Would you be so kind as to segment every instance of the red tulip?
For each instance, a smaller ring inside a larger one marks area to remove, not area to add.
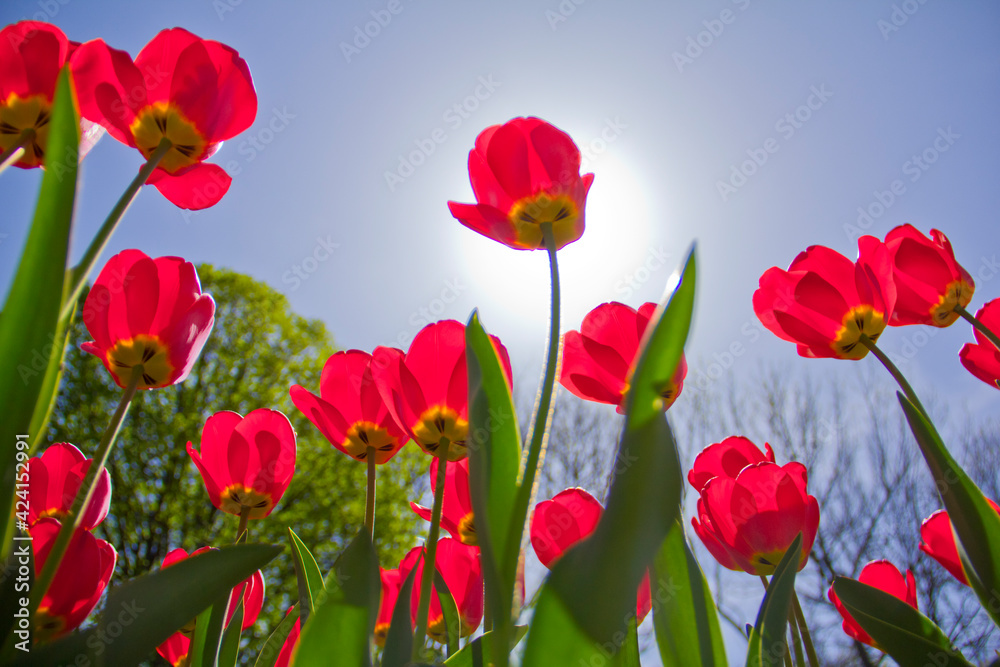
[[[763,325],[780,338],[797,344],[800,356],[816,358],[860,359],[867,355],[869,349],[859,341],[862,333],[875,343],[891,317],[896,299],[896,294],[889,251],[882,242],[870,235],[859,238],[859,257],[856,263],[824,246],[812,246],[795,258],[787,271],[774,267],[766,271],[760,279],[760,285],[753,298],[754,310]]]
[[[68,517],[80,486],[92,462],[80,450],[70,443],[56,443],[47,448],[41,456],[30,458],[27,464],[29,501],[28,505],[29,513],[28,524],[33,525],[47,517],[53,517],[61,521]],[[95,491],[88,506],[83,512],[81,527],[92,531],[108,514],[111,497],[111,484],[109,472],[105,468],[99,477]]]
[[[407,436],[385,404],[374,382],[372,372],[372,355],[358,350],[337,352],[329,358],[324,367],[320,382],[320,398],[299,385],[291,386],[290,395],[294,404],[323,434],[332,445],[340,451],[358,460],[366,460],[369,445],[375,448],[375,460],[377,464],[384,464],[409,441]]]
[[[289,667],[296,651],[301,629],[301,619],[297,619],[292,629],[289,633],[284,642],[280,651],[274,667]]]
[[[101,40],[93,40],[82,45],[73,56],[82,116],[102,125],[118,140],[137,149],[148,159],[164,138],[171,142],[171,147],[147,181],[177,206],[188,209],[202,209],[216,204],[229,188],[232,179],[221,167],[203,162],[216,152],[223,141],[234,137],[250,127],[257,113],[257,99],[248,65],[232,48],[215,41],[203,40],[180,27],[162,31],[141,50],[134,62],[127,53],[109,47]]]
[[[996,388],[1000,388],[1000,350],[983,334],[975,330],[976,343],[966,343],[960,352],[960,360],[964,367],[977,378]],[[986,327],[992,331],[996,332],[1000,331],[1000,299],[994,299],[987,303],[976,313],[976,317]]]
[[[566,550],[591,534],[595,530],[603,512],[603,506],[584,489],[578,487],[564,490],[549,500],[543,501],[537,504],[531,520],[530,533],[531,543],[540,562],[550,569]],[[637,595],[637,623],[641,623],[651,609],[651,595],[649,575],[647,571],[640,585]]]
[[[959,557],[955,536],[952,529],[952,523],[948,514],[945,510],[938,510],[923,521],[921,527],[921,540],[920,549],[939,563],[960,582],[965,585],[969,584]],[[1000,507],[992,499],[986,499],[994,510],[1000,513]]]
[[[375,643],[380,647],[384,647],[398,596],[404,582],[399,569],[386,570],[380,568],[381,588],[380,604],[374,634]]]
[[[259,616],[262,607],[265,583],[259,569],[250,577],[233,588],[230,596],[225,624],[228,626],[234,615],[241,599],[243,604],[243,616],[242,629],[245,630],[253,626]],[[195,621],[193,620],[183,628],[172,635],[157,648],[157,652],[166,660],[176,667],[188,664],[186,660],[195,627]],[[189,557],[208,551],[214,547],[202,547],[188,554],[182,547],[170,551],[164,559],[161,569],[175,564]]]
[[[450,538],[444,538],[438,541],[435,562],[436,569],[442,576],[457,606],[461,623],[460,635],[464,637],[473,633],[480,625],[484,612],[484,584],[479,557],[479,549]],[[408,552],[400,564],[399,571],[400,584],[406,580],[411,570],[416,569],[411,596],[411,622],[415,623],[418,609],[423,563],[424,547],[416,547]],[[427,636],[440,643],[445,643],[447,636],[447,628],[435,588],[431,594],[428,618]]]
[[[639,346],[657,303],[644,303],[638,311],[618,302],[600,304],[586,315],[579,331],[568,331],[563,338],[563,358],[560,383],[576,396],[588,400],[616,405],[618,413],[623,414],[631,375],[638,360]],[[669,408],[681,393],[687,369],[683,354],[671,381],[661,389],[664,410]]]
[[[916,587],[912,572],[908,569],[905,576],[891,563],[886,560],[877,560],[869,563],[863,568],[858,578],[859,582],[877,588],[898,598],[917,609]],[[848,613],[831,586],[828,592],[829,598],[843,618],[843,630],[847,635],[856,640],[874,647],[879,648],[872,638],[866,633],[852,616]]]
[[[551,223],[557,249],[580,238],[584,230],[584,209],[593,174],[580,175],[581,156],[578,148],[566,133],[539,118],[514,118],[504,124],[490,127],[479,134],[468,160],[470,179],[477,204],[448,203],[451,214],[468,228],[515,249],[537,249],[544,246],[540,223]]]
[[[923,324],[940,327],[950,326],[960,315],[954,311],[956,306],[966,307],[970,302],[975,290],[974,281],[967,271],[956,261],[952,247],[946,236],[938,230],[931,230],[931,240],[911,225],[905,224],[892,229],[886,236],[885,241],[893,262],[893,273],[897,296],[890,322],[892,326]]]
[[[692,519],[693,528],[709,550],[724,567],[757,575],[771,575],[798,533],[803,533],[802,552],[798,568],[802,569],[806,564],[819,524],[819,507],[816,498],[807,493],[807,470],[801,463],[793,462],[780,466],[768,460],[744,467],[735,477],[717,476],[708,480],[701,490],[698,505],[698,517]]]
[[[69,41],[59,28],[47,23],[35,21],[22,21],[0,29],[0,157],[21,140],[22,131],[30,130],[35,132],[31,142],[26,145],[24,154],[13,164],[23,169],[43,166],[47,144],[51,114],[58,74],[79,44]],[[103,134],[103,128],[83,119],[81,125],[82,134],[79,150],[82,158]]]
[[[210,295],[203,294],[194,265],[177,257],[150,258],[139,250],[126,250],[112,257],[104,267],[87,296],[83,311],[84,322],[94,341],[83,343],[81,349],[99,358],[121,388],[128,385],[133,367],[142,364],[143,372],[138,388],[143,389],[164,387],[181,382],[188,376],[214,325],[215,303]]]
[[[286,638],[273,667],[289,667],[295,655],[301,630],[301,617],[295,621],[296,622]]]
[[[688,481],[699,493],[711,478],[719,476],[735,479],[746,466],[764,462],[775,462],[774,454],[769,444],[765,443],[766,454],[747,438],[740,436],[730,436],[719,442],[708,446],[698,454],[688,475]]]
[[[49,589],[42,598],[35,616],[35,629],[34,638],[36,642],[45,642],[62,636],[79,626],[93,610],[108,584],[113,573],[117,555],[112,544],[95,537],[87,530],[79,527],[74,533]],[[53,518],[43,518],[29,529],[33,544],[36,574],[42,571],[60,528],[59,522]]]
[[[203,428],[200,455],[188,441],[187,450],[202,476],[213,505],[219,509],[231,514],[240,515],[242,507],[249,509],[249,519],[259,519],[269,515],[287,488],[294,472],[296,449],[296,436],[291,424],[281,411],[260,408],[243,417],[236,412],[224,411],[216,413],[207,420]]]
[[[455,320],[445,320],[425,326],[415,337],[405,355],[393,348],[379,347],[374,352],[372,366],[374,379],[388,406],[413,440],[427,453],[434,455],[443,442],[448,442],[447,459],[455,462],[467,456],[468,418],[468,389],[465,346],[465,326]],[[502,362],[509,388],[511,382],[511,367],[506,349],[495,336],[490,336]]]
[[[474,546],[478,544],[473,511],[469,489],[468,458],[455,462],[448,462],[445,474],[445,486],[442,498],[442,511],[440,523],[453,537],[464,544]],[[432,509],[411,502],[410,507],[419,516],[428,522],[432,520]],[[432,493],[436,492],[436,483],[440,460],[436,457],[431,460],[430,471],[430,481]]]

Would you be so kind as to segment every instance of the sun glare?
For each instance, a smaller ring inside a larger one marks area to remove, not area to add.
[[[648,281],[647,256],[659,252],[652,245],[652,225],[647,189],[637,178],[636,173],[612,150],[584,164],[582,173],[593,172],[596,176],[586,204],[586,229],[582,238],[559,251],[558,257],[562,290],[563,330],[576,327],[585,313],[601,302],[617,299],[636,307],[630,298],[636,284]],[[462,235],[462,254],[466,261],[468,275],[479,278],[475,286],[481,309],[521,328],[535,330],[547,324],[549,311],[549,268],[543,252],[517,252],[472,232]],[[664,269],[661,283],[668,274]]]

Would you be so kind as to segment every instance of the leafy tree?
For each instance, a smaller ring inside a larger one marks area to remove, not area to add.
[[[292,404],[287,391],[295,382],[317,392],[323,364],[336,348],[322,321],[305,319],[291,312],[286,297],[245,275],[203,264],[197,269],[204,289],[218,302],[214,329],[191,375],[180,385],[138,393],[108,464],[114,492],[109,516],[95,532],[113,544],[120,555],[112,585],[159,567],[167,552],[180,546],[190,551],[205,545],[221,546],[235,541],[238,518],[215,509],[210,503],[201,478],[184,447],[188,441],[199,444],[203,423],[213,413],[228,409],[244,414],[261,407],[279,409],[290,418],[297,434],[296,474],[277,508],[268,518],[250,523],[250,541],[285,545],[290,526],[311,549],[326,573],[344,546],[364,526],[365,466],[334,450],[313,425]],[[47,437],[50,442],[69,441],[92,455],[121,393],[97,359],[79,350],[76,345],[91,338],[78,316],[67,355],[65,373]],[[412,446],[404,448],[388,465],[379,467],[375,540],[384,567],[394,567],[425,525],[408,508],[408,500],[419,499],[426,477],[428,458]],[[265,635],[298,597],[291,558],[277,558],[265,572],[265,607],[243,657],[253,659]]]

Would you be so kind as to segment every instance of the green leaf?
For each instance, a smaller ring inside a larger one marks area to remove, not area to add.
[[[219,654],[218,665],[221,667],[235,667],[239,657],[239,648],[245,611],[242,596],[238,601],[237,608],[230,622],[223,635]]]
[[[192,657],[192,667],[214,667],[218,665],[226,619],[232,591],[228,591],[211,606],[207,623],[202,624],[201,614],[196,625],[196,636],[202,632],[201,626],[204,625],[204,640],[200,643],[201,651],[197,653],[189,652]],[[199,654],[201,658],[200,663],[198,659]]]
[[[512,399],[500,360],[489,336],[482,326],[477,311],[473,311],[466,328],[466,352],[469,394],[469,455],[470,489],[478,545],[481,551],[487,597],[494,619],[505,619],[512,608],[511,594],[514,588],[520,543],[508,544],[521,458],[521,438]]]
[[[954,648],[950,640],[931,620],[902,600],[881,590],[849,578],[837,577],[832,586],[843,605],[858,623],[878,644],[880,649],[887,653],[901,665],[933,665],[937,667],[956,666],[972,667]]]
[[[482,667],[489,663],[489,658],[492,648],[492,643],[495,633],[491,631],[485,633],[468,644],[459,651],[445,660],[444,664],[448,667]],[[528,625],[513,626],[514,636],[510,648],[513,649],[527,633]]]
[[[614,475],[606,509],[593,534],[568,551],[556,563],[542,591],[527,640],[524,667],[573,664],[604,653],[616,655],[627,635],[626,626],[635,613],[637,588],[665,538],[679,518],[682,477],[677,449],[665,416],[659,394],[673,374],[682,353],[692,316],[696,274],[693,249],[687,260],[680,283],[662,308],[658,308],[651,318],[630,389],[626,421],[616,457]]]
[[[210,550],[183,560],[165,568],[134,579],[111,589],[104,609],[94,626],[48,645],[33,648],[31,653],[14,664],[21,665],[75,664],[81,654],[95,664],[116,665],[135,665],[147,658],[156,647],[240,583],[281,553],[282,547],[263,545],[239,545]]]
[[[280,621],[274,630],[269,636],[261,649],[253,667],[274,667],[283,646],[288,636],[294,628],[295,624],[299,619],[298,605],[294,605]]]
[[[621,647],[621,649],[615,658],[614,664],[618,667],[640,667],[640,656],[638,643],[637,620],[638,619],[634,618],[628,622],[627,635]]]
[[[317,598],[325,587],[323,576],[316,559],[292,529],[288,528],[289,543],[292,547],[293,564],[295,569],[299,593],[299,613],[304,625],[310,613],[317,605]]]
[[[699,666],[728,667],[716,609],[706,580],[685,536],[682,524],[678,521],[673,527],[658,552],[651,574],[651,589],[655,635],[664,667],[680,667]]]
[[[417,570],[415,566],[409,573],[401,588],[394,607],[391,620],[386,639],[382,659],[382,667],[403,667],[409,663],[412,651],[413,635],[413,629],[411,621],[411,601],[413,585]]]
[[[214,610],[220,600],[216,600],[214,605],[206,609],[197,616],[195,623],[195,632],[191,639],[188,653],[191,657],[191,662],[190,667],[204,667],[206,664],[214,666],[214,660],[206,663],[205,658],[206,647],[210,643],[208,638],[209,630]]]
[[[76,307],[73,303],[70,317],[61,319],[57,326],[45,374],[29,428],[32,438],[30,451],[33,455],[41,444],[56,402],[59,387],[62,379],[66,352],[73,329],[73,324],[76,313]]]
[[[303,623],[294,663],[295,667],[370,667],[372,635],[378,610],[381,586],[378,562],[368,532],[363,528],[336,561],[332,574],[327,578],[325,594],[316,598],[317,605],[307,623]]]
[[[66,66],[59,74],[49,126],[46,166],[31,228],[0,319],[0,387],[0,432],[9,438],[17,434],[37,435],[30,430],[37,405],[48,403],[42,398],[52,355],[45,351],[48,345],[57,345],[63,341],[58,331],[60,310],[68,284],[68,261],[78,168],[79,116],[69,70]],[[0,537],[8,534],[7,527],[11,517],[16,462],[14,446],[0,446]]]
[[[795,579],[802,554],[802,534],[800,533],[791,544],[776,568],[764,597],[755,623],[750,633],[746,667],[778,667],[783,665],[783,656],[787,653],[786,630],[794,589]]]
[[[439,570],[435,568],[434,577],[434,587],[441,607],[446,630],[446,641],[448,656],[454,655],[458,651],[461,632],[461,623],[456,602]]]
[[[995,624],[1000,626],[1000,515],[990,506],[982,492],[952,457],[933,425],[911,402],[898,392],[898,398],[937,487],[952,523],[960,558],[969,583]]]

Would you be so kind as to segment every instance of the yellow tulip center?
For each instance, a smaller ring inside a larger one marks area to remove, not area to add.
[[[579,219],[579,212],[576,204],[568,195],[560,195],[553,197],[543,192],[536,195],[524,198],[515,202],[509,213],[508,217],[514,225],[518,244],[530,248],[542,247],[543,241],[541,223],[551,223],[556,246],[560,247],[579,236],[576,226]]]
[[[171,174],[199,162],[205,154],[208,143],[194,125],[174,106],[164,102],[159,102],[142,109],[133,121],[130,128],[137,147],[148,160],[164,138],[171,140],[171,147],[158,165]]]
[[[935,327],[946,327],[951,325],[959,318],[959,314],[953,310],[958,306],[964,308],[971,302],[974,292],[974,288],[963,280],[959,279],[948,284],[944,293],[940,298],[939,303],[931,308],[930,313]]]
[[[250,508],[249,519],[259,519],[265,517],[274,504],[269,494],[259,492],[242,484],[235,484],[224,489],[221,494],[221,510],[238,516],[244,506]]]
[[[868,348],[860,342],[861,334],[865,335],[875,343],[887,324],[883,313],[875,311],[871,305],[863,305],[852,308],[844,317],[842,326],[831,346],[836,353],[838,358],[859,360],[868,354]]]
[[[456,411],[446,406],[434,406],[425,410],[412,430],[418,445],[428,453],[434,455],[445,440],[448,445],[447,460],[454,462],[465,458],[467,454],[467,441],[469,427],[468,422],[460,417]]]
[[[40,608],[36,611],[35,618],[35,630],[33,639],[37,643],[43,643],[55,638],[64,633],[66,623],[63,617],[49,615],[49,608]]]
[[[478,541],[476,529],[474,523],[474,515],[471,511],[461,519],[458,525],[459,538],[462,543],[467,545],[474,546],[478,546]]]
[[[374,447],[377,452],[391,452],[398,443],[388,434],[387,430],[371,422],[360,421],[353,424],[347,432],[347,436],[341,445],[355,459],[363,461],[367,458],[368,447]]]
[[[12,93],[4,102],[0,103],[0,150],[5,153],[21,140],[22,131],[34,130],[34,138],[25,148],[25,152],[20,159],[25,165],[34,167],[42,164],[47,143],[51,108],[50,102],[42,95],[31,95],[23,99]]]
[[[133,338],[119,341],[107,353],[107,358],[111,371],[123,387],[130,382],[132,367],[142,364],[143,374],[137,388],[144,389],[167,386],[174,369],[168,358],[168,349],[156,335],[140,334]]]

